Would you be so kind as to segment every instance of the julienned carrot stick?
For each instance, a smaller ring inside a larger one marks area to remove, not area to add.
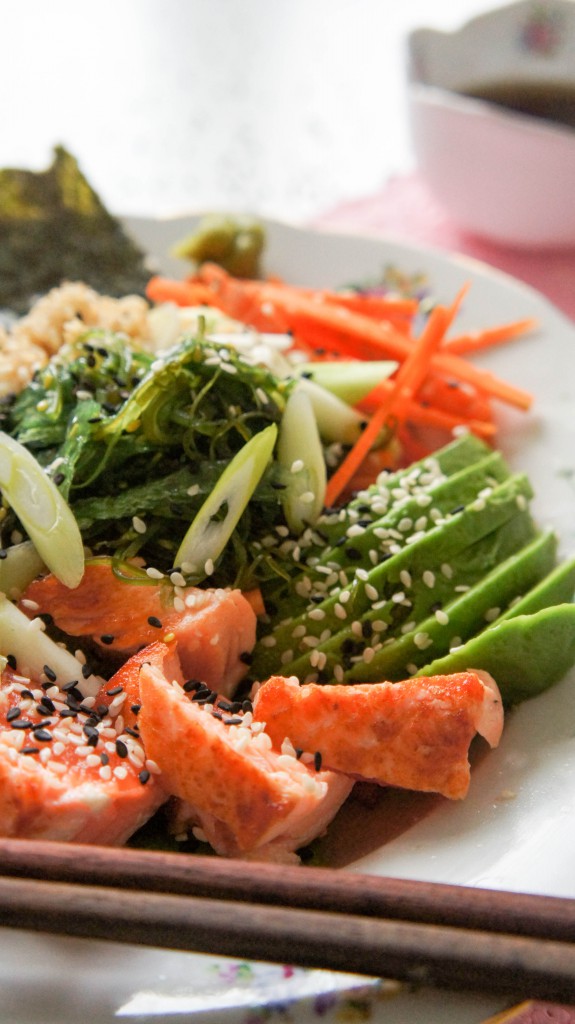
[[[445,341],[443,349],[451,354],[470,354],[510,341],[536,329],[539,325],[535,318],[527,318],[475,332],[459,336]]]
[[[429,367],[433,355],[442,341],[459,308],[465,290],[461,291],[450,308],[438,306],[433,310],[420,336],[413,347],[411,352],[399,368],[394,381],[395,387],[377,409],[357,441],[329,480],[326,488],[325,505],[332,506],[342,493],[372,447],[391,413],[404,403],[412,398],[424,379]]]
[[[210,289],[204,284],[200,282],[193,282],[186,280],[181,281],[155,276],[149,280],[146,290],[146,295],[151,302],[172,302],[181,306],[193,306],[211,303],[212,295]]]
[[[314,333],[320,328],[326,329],[332,339],[330,348],[347,351],[362,358],[392,358],[405,361],[413,349],[413,341],[391,324],[379,322],[343,307],[317,302],[293,292],[286,286],[262,282],[248,281],[250,301],[254,305],[259,283],[259,308],[267,307],[277,315],[281,312],[285,314],[286,327],[303,342],[313,347]],[[524,410],[532,405],[532,395],[447,352],[436,352],[433,361],[433,368],[478,387],[500,400]],[[198,275],[215,290],[215,305],[234,316],[238,304],[235,293],[241,289],[242,283],[230,278],[222,269],[211,264],[203,264]],[[233,285],[234,301],[229,309],[226,302],[226,293]]]

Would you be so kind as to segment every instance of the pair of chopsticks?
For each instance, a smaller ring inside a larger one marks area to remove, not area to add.
[[[428,986],[506,994],[522,998],[575,1002],[575,900],[361,875],[341,870],[255,863],[200,856],[14,840],[0,840],[0,925],[44,932],[86,937],[355,973]]]

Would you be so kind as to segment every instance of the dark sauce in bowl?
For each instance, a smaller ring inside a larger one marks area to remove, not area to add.
[[[462,95],[495,104],[506,109],[575,129],[575,83],[567,83],[511,81],[501,81],[459,90]]]

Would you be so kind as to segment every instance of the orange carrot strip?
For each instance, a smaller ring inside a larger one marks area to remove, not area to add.
[[[398,370],[394,382],[395,386],[378,408],[357,441],[329,480],[326,489],[325,503],[328,507],[334,504],[351,479],[357,472],[362,462],[373,445],[390,414],[407,399],[411,399],[421,384],[427,372],[433,354],[441,343],[460,305],[464,293],[463,289],[450,308],[438,306],[433,310],[420,336],[409,355]]]
[[[313,345],[314,333],[318,327],[324,328],[331,338],[331,349],[346,351],[362,358],[393,358],[401,361],[407,358],[412,350],[414,343],[390,323],[376,322],[350,310],[295,297],[288,299],[286,294],[278,293],[274,286],[263,286],[261,296],[263,302],[267,302],[277,310],[282,304],[291,330],[302,344]],[[529,409],[533,400],[532,395],[471,364],[458,356],[442,350],[434,355],[433,368],[475,385],[500,400],[523,410]]]
[[[517,338],[537,328],[539,323],[533,318],[527,318],[479,331],[459,336],[446,341],[444,345],[444,350],[452,354],[470,354]]]
[[[173,280],[159,276],[150,278],[146,288],[146,295],[150,301],[159,303],[166,302],[172,302],[181,306],[190,306],[203,305],[211,302],[211,291],[203,283],[199,282]]]

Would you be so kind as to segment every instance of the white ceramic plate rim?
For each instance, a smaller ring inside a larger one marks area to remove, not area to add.
[[[575,332],[570,322],[534,290],[478,262],[373,237],[310,231],[275,222],[267,223],[266,270],[310,285],[338,285],[377,277],[389,263],[409,274],[424,272],[434,294],[448,302],[465,282],[472,284],[459,320],[460,329],[472,329],[522,316],[537,316],[542,328],[530,338],[490,353],[482,365],[535,392],[538,401],[530,415],[502,412],[500,444],[514,466],[528,471],[536,490],[535,512],[542,523],[554,525],[561,537],[563,554],[575,550],[574,497],[574,428],[571,415],[573,389],[567,368],[573,363]],[[575,674],[551,691],[516,710],[509,718],[501,746],[477,766],[466,802],[444,805],[387,846],[355,863],[353,868],[376,874],[574,896],[575,886],[571,852],[575,835],[575,729],[564,710],[575,698]],[[331,1022],[355,981],[320,972],[285,973],[268,965],[246,965],[243,980],[238,963],[212,958],[83,941],[50,939],[9,931],[1,933],[0,982],[7,1011],[17,1024],[74,1024],[88,1006],[95,1024],[126,1016],[132,1021],[172,1022],[178,1020],[247,1022],[252,1007],[282,1000],[277,1019],[270,1008],[268,1020],[279,1019],[288,1005],[295,1021],[318,1020],[317,996],[322,997],[322,1020]],[[434,1024],[471,1024],[499,1008],[502,1001],[426,993],[379,1002],[377,989],[366,989],[372,1019],[398,1024],[406,1019]],[[166,219],[130,218],[125,222],[166,273],[181,273],[184,265],[169,258],[169,248],[197,223],[197,215]],[[70,964],[81,974],[82,993],[70,998],[73,981]],[[52,1005],[42,998],[48,976],[52,987]]]

